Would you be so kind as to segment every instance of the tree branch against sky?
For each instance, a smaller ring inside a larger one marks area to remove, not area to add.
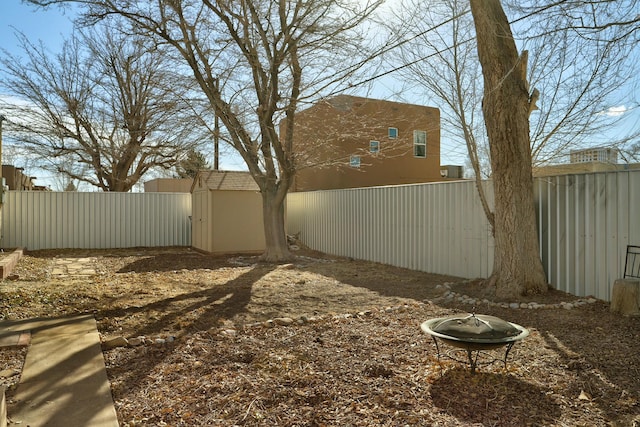
[[[399,44],[400,57],[407,67],[397,71],[410,89],[413,96],[421,96],[441,109],[443,143],[440,152],[446,155],[446,150],[456,150],[461,140],[466,147],[466,150],[484,211],[492,227],[494,226],[493,214],[483,188],[482,180],[490,174],[490,165],[482,165],[489,162],[488,153],[484,153],[487,147],[483,124],[481,107],[482,91],[481,72],[475,48],[475,34],[468,1],[449,0],[427,8],[423,8],[421,0],[405,0],[400,4],[396,13],[396,20],[387,25],[398,40],[408,40]]]
[[[566,161],[567,156],[572,149],[604,145],[630,150],[638,140],[640,126],[628,119],[639,105],[637,90],[629,90],[639,84],[637,69],[638,43],[629,43],[632,38],[619,36],[630,32],[621,26],[609,30],[609,36],[604,38],[602,30],[598,31],[600,37],[589,36],[583,28],[580,32],[568,27],[566,12],[558,8],[570,4],[575,11],[578,2],[561,1],[549,4],[514,2],[508,10],[517,44],[529,52],[529,77],[531,87],[538,90],[537,110],[530,116],[532,155],[534,166]],[[456,152],[471,141],[470,164],[475,169],[478,164],[484,178],[491,174],[486,141],[478,130],[482,128],[482,116],[476,113],[480,110],[482,83],[476,66],[475,35],[469,21],[468,2],[451,0],[424,9],[417,0],[406,0],[396,9],[397,23],[391,24],[405,67],[398,69],[397,74],[405,81],[406,93],[423,97],[425,102],[437,105],[442,109],[443,125],[443,153]],[[623,19],[629,8],[609,10],[608,17]],[[592,2],[589,7],[596,8],[600,5]],[[459,79],[465,84],[456,84]]]
[[[553,33],[557,31],[563,32],[569,30],[590,41],[621,42],[631,44],[637,42],[640,29],[640,0],[548,0],[543,2],[539,1],[511,1],[507,2],[510,8],[525,16],[529,23],[542,24],[538,30],[539,33]],[[547,25],[553,22],[553,26]]]
[[[531,115],[532,152],[535,165],[564,160],[570,150],[593,146],[607,146],[625,150],[639,139],[640,126],[626,120],[640,104],[637,91],[629,90],[639,83],[637,69],[639,26],[638,1],[625,1],[616,2],[564,1],[545,3],[536,2],[511,2],[512,14],[522,17],[515,25],[518,42],[530,52],[530,84],[539,91],[538,111]],[[615,131],[624,127],[626,132]]]
[[[40,159],[39,164],[41,168],[66,175],[70,179],[87,183],[106,191],[129,191],[151,168],[170,168],[175,164],[177,155],[198,143],[201,138],[194,136],[193,117],[183,114],[184,109],[170,95],[178,88],[165,86],[163,60],[158,51],[151,52],[138,40],[117,36],[119,32],[103,27],[94,31],[87,29],[81,34],[76,34],[68,40],[57,55],[50,54],[42,44],[33,44],[22,37],[24,60],[8,54],[3,62],[6,78],[1,82],[7,92],[23,101],[18,103],[8,102],[2,107],[13,118],[8,127],[14,140],[24,144],[31,156]]]
[[[365,4],[355,0],[322,0],[272,1],[242,0],[229,2],[205,0],[167,0],[155,2],[133,2],[125,0],[30,0],[32,4],[47,5],[77,3],[86,7],[85,22],[95,22],[116,16],[128,23],[132,31],[171,49],[189,69],[193,78],[224,126],[229,142],[243,159],[249,171],[257,183],[262,194],[266,244],[264,258],[271,262],[290,258],[284,230],[284,201],[296,170],[296,164],[292,141],[296,112],[305,100],[316,100],[318,96],[348,86],[348,79],[366,63],[367,49],[361,28],[378,5],[378,1]],[[288,127],[285,138],[281,140],[277,130],[278,123],[286,117]]]

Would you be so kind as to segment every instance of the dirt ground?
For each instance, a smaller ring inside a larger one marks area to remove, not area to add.
[[[478,373],[471,374],[465,355],[441,344],[440,357],[432,339],[419,328],[426,319],[475,310],[471,305],[443,298],[444,284],[460,295],[492,299],[481,283],[303,251],[288,264],[262,264],[253,256],[209,256],[180,247],[159,250],[137,249],[113,251],[44,251],[29,253],[18,263],[17,280],[0,283],[0,317],[10,319],[94,312],[103,341],[122,335],[130,345],[103,350],[121,426],[554,426],[640,426],[640,319],[612,315],[607,304],[601,301],[572,308],[516,309],[486,303],[476,303],[475,312],[497,316],[528,328],[531,334],[513,347],[504,366],[504,348],[480,354]],[[89,257],[98,274],[84,277],[58,277],[51,274],[55,257]],[[0,348],[0,367],[19,370],[27,349]],[[554,291],[528,300],[547,304],[576,301],[576,297]],[[0,381],[9,387],[9,400],[18,375]]]

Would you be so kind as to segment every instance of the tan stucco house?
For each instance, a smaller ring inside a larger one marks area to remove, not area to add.
[[[293,133],[293,143],[298,171],[290,191],[307,191],[403,184],[441,181],[440,158],[440,112],[438,108],[344,95],[340,95],[323,101],[297,113]],[[280,124],[280,134],[286,136],[286,120]]]

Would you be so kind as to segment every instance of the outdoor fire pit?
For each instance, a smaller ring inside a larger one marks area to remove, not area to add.
[[[497,317],[487,315],[465,314],[453,315],[453,316],[430,319],[421,324],[421,329],[432,337],[436,346],[439,361],[440,359],[440,348],[437,340],[441,340],[447,344],[466,351],[472,373],[475,373],[478,362],[479,351],[495,349],[506,346],[504,360],[505,368],[509,352],[515,343],[529,335],[529,330],[519,325],[508,322]]]

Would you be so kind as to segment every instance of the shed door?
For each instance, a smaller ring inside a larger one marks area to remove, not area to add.
[[[207,211],[206,207],[207,193],[206,191],[201,191],[193,193],[193,202],[192,211],[193,221],[192,236],[193,246],[198,249],[208,251],[211,249],[207,247],[207,238],[208,233],[207,226],[208,223],[207,218]]]

